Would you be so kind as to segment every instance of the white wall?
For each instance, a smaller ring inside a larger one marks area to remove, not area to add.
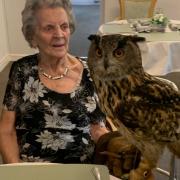
[[[0,3],[0,33],[1,37],[0,44],[0,70],[3,65],[4,67],[5,60],[7,56],[8,52],[8,42],[6,30],[5,12],[4,11],[4,2],[1,0]]]
[[[165,14],[171,19],[175,19],[180,20],[180,9],[179,11],[180,5],[180,0],[158,0],[157,5],[156,7],[159,8],[161,8],[164,14]]]
[[[119,5],[118,0],[102,0],[101,2],[101,6],[104,7],[101,13],[101,23],[102,23],[114,20],[119,14]],[[179,11],[180,5],[180,0],[156,0],[158,1],[156,7],[157,8],[161,8],[166,15],[171,19],[176,19],[180,20],[180,9]]]
[[[24,6],[25,0],[0,0],[0,32],[1,36],[0,45],[0,71],[7,65],[9,61],[17,60],[19,58],[26,55],[34,53],[35,51],[29,47],[26,41],[25,41],[21,31],[21,12]]]
[[[31,47],[30,49],[27,43],[24,39],[24,37],[21,30],[22,23],[21,22],[21,12],[24,6],[25,2],[25,0],[3,0],[5,1],[5,5],[7,24],[7,30],[9,41],[9,50],[11,54],[27,54],[32,51]]]

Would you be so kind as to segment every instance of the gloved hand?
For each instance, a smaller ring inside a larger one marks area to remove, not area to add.
[[[95,163],[98,164],[102,164],[107,165],[108,169],[109,167],[110,174],[115,176],[119,178],[128,179],[129,173],[132,169],[134,169],[138,166],[140,159],[140,152],[136,147],[131,144],[117,131],[113,131],[105,134],[100,137],[96,145],[95,159]]]

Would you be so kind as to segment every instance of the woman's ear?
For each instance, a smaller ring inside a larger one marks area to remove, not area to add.
[[[31,43],[32,48],[35,48],[35,50],[38,46],[37,42],[36,42],[34,38],[33,40],[32,38]]]
[[[37,44],[33,42],[31,44],[33,49],[34,47],[36,49],[37,48]]]

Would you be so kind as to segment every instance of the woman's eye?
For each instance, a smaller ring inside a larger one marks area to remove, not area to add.
[[[102,50],[99,48],[97,48],[96,51],[96,56],[98,57],[102,57]]]
[[[114,52],[114,56],[116,57],[120,57],[124,56],[124,50],[119,48],[120,49],[116,49]]]
[[[61,24],[61,28],[63,31],[67,31],[65,30],[69,29],[69,24],[63,24],[62,26]]]
[[[45,32],[50,32],[54,30],[54,27],[49,25],[43,28],[44,33]]]

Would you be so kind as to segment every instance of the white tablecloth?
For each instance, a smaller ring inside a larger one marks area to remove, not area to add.
[[[171,32],[167,27],[165,33],[139,33],[136,35],[140,36],[144,36],[148,42],[144,43],[139,43],[139,46],[141,50],[142,54],[142,60],[143,66],[146,72],[153,75],[165,75],[172,72],[180,72],[180,32]],[[124,20],[120,20],[122,21],[114,21],[107,24],[104,24],[99,27],[98,33],[103,34],[119,33],[126,34],[135,34],[130,27],[126,26],[128,21]],[[180,21],[171,20],[171,22],[180,24]]]

